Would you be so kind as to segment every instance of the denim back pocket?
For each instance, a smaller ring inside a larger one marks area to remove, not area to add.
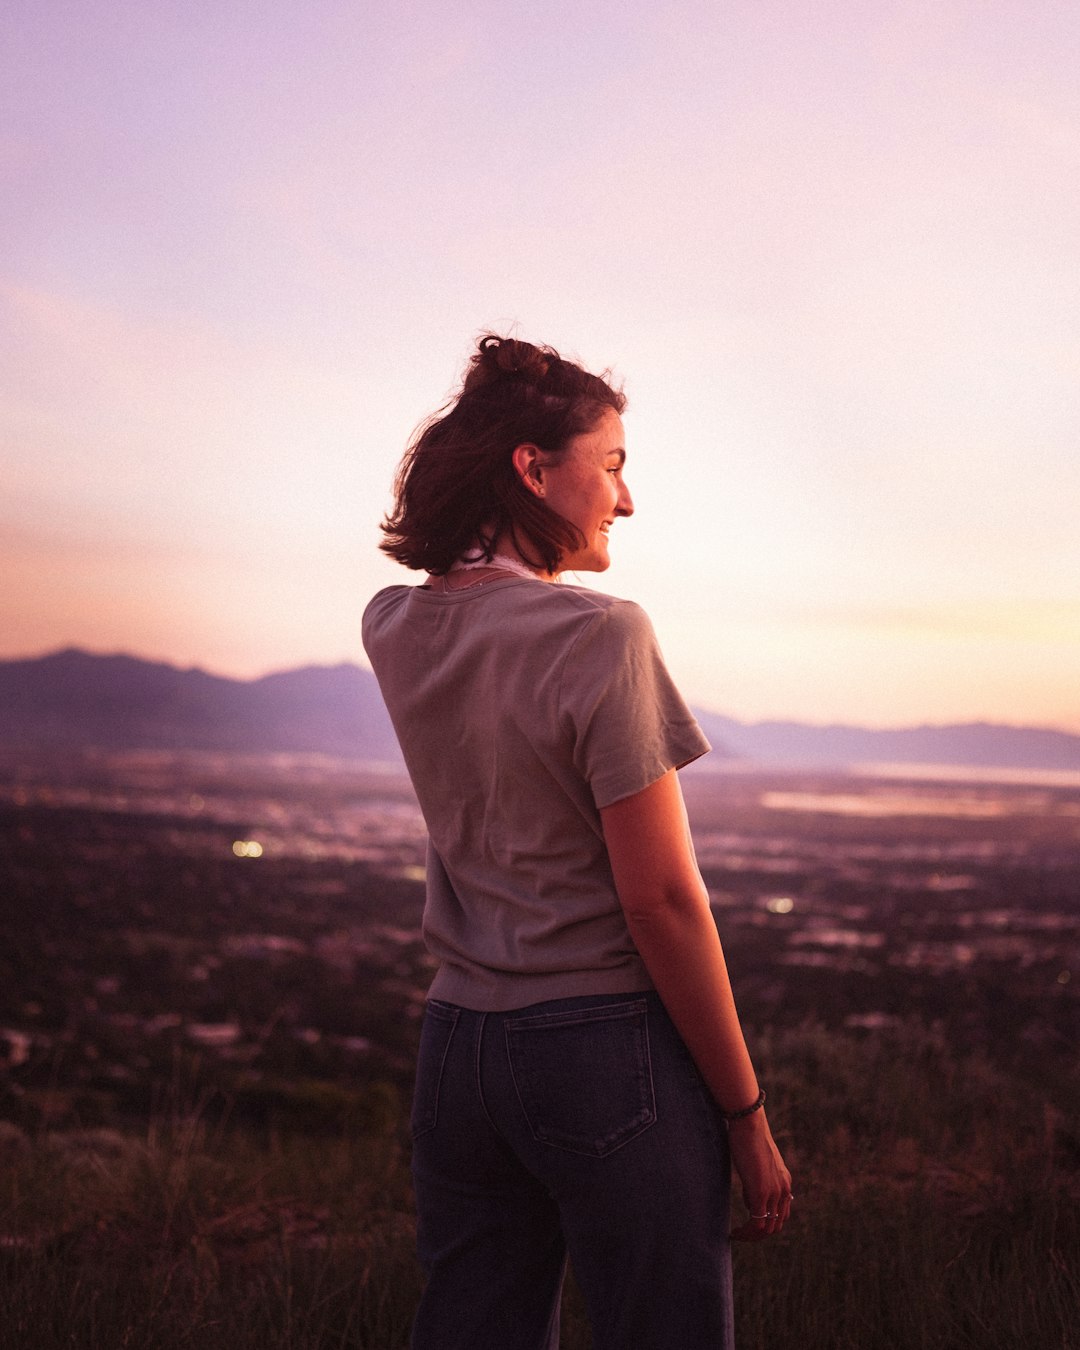
[[[650,1058],[646,1001],[640,999],[552,1013],[527,1015],[506,1020],[505,1033],[508,1056],[517,1094],[533,1135],[538,1141],[575,1153],[599,1157],[616,1150],[654,1123],[656,1114]]]
[[[433,1129],[437,1123],[439,1098],[443,1069],[453,1033],[460,1014],[460,1008],[430,1000],[426,1006],[422,1025],[417,1065],[416,1082],[411,1117],[411,1131],[414,1139]]]

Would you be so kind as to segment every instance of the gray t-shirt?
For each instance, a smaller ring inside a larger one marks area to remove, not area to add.
[[[479,1011],[502,1011],[562,997],[649,989],[652,985],[623,918],[603,839],[599,809],[637,792],[711,748],[667,673],[648,617],[636,604],[578,587],[513,577],[442,594],[419,586],[395,586],[377,593],[364,612],[363,640],[399,739],[430,835],[423,936],[440,965],[430,995]]]

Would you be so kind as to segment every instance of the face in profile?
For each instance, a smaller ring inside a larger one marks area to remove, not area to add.
[[[582,546],[562,558],[560,570],[603,572],[610,566],[609,531],[615,519],[633,514],[633,502],[623,477],[626,455],[622,419],[613,409],[607,408],[593,430],[570,439],[559,463],[538,465],[536,473],[546,505],[578,528],[583,536]]]

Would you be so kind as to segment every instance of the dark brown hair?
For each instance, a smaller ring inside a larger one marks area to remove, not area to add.
[[[490,561],[497,538],[507,531],[527,564],[554,573],[564,555],[580,546],[582,537],[578,529],[523,487],[511,458],[517,445],[534,443],[556,464],[573,437],[593,430],[606,408],[622,414],[627,400],[604,376],[593,375],[550,348],[489,334],[480,338],[459,394],[418,429],[402,460],[394,482],[395,506],[382,523],[382,551],[408,567],[442,575],[472,547]]]

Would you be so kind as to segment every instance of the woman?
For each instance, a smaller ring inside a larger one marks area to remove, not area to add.
[[[425,585],[382,590],[364,612],[364,638],[430,831],[424,935],[438,965],[423,1025],[412,1123],[419,1251],[429,1278],[413,1330],[413,1350],[554,1350],[567,1251],[587,1304],[597,1350],[711,1350],[732,1345],[728,1193],[733,1160],[750,1217],[733,1236],[759,1238],[781,1231],[791,1205],[790,1176],[771,1136],[759,1086],[739,1027],[721,947],[692,848],[676,770],[710,748],[665,670],[648,620],[636,605],[558,581],[563,573],[607,569],[611,526],[634,511],[626,483],[621,391],[548,349],[490,335],[480,341],[458,398],[422,427],[403,460],[382,547],[392,558],[428,574]]]

